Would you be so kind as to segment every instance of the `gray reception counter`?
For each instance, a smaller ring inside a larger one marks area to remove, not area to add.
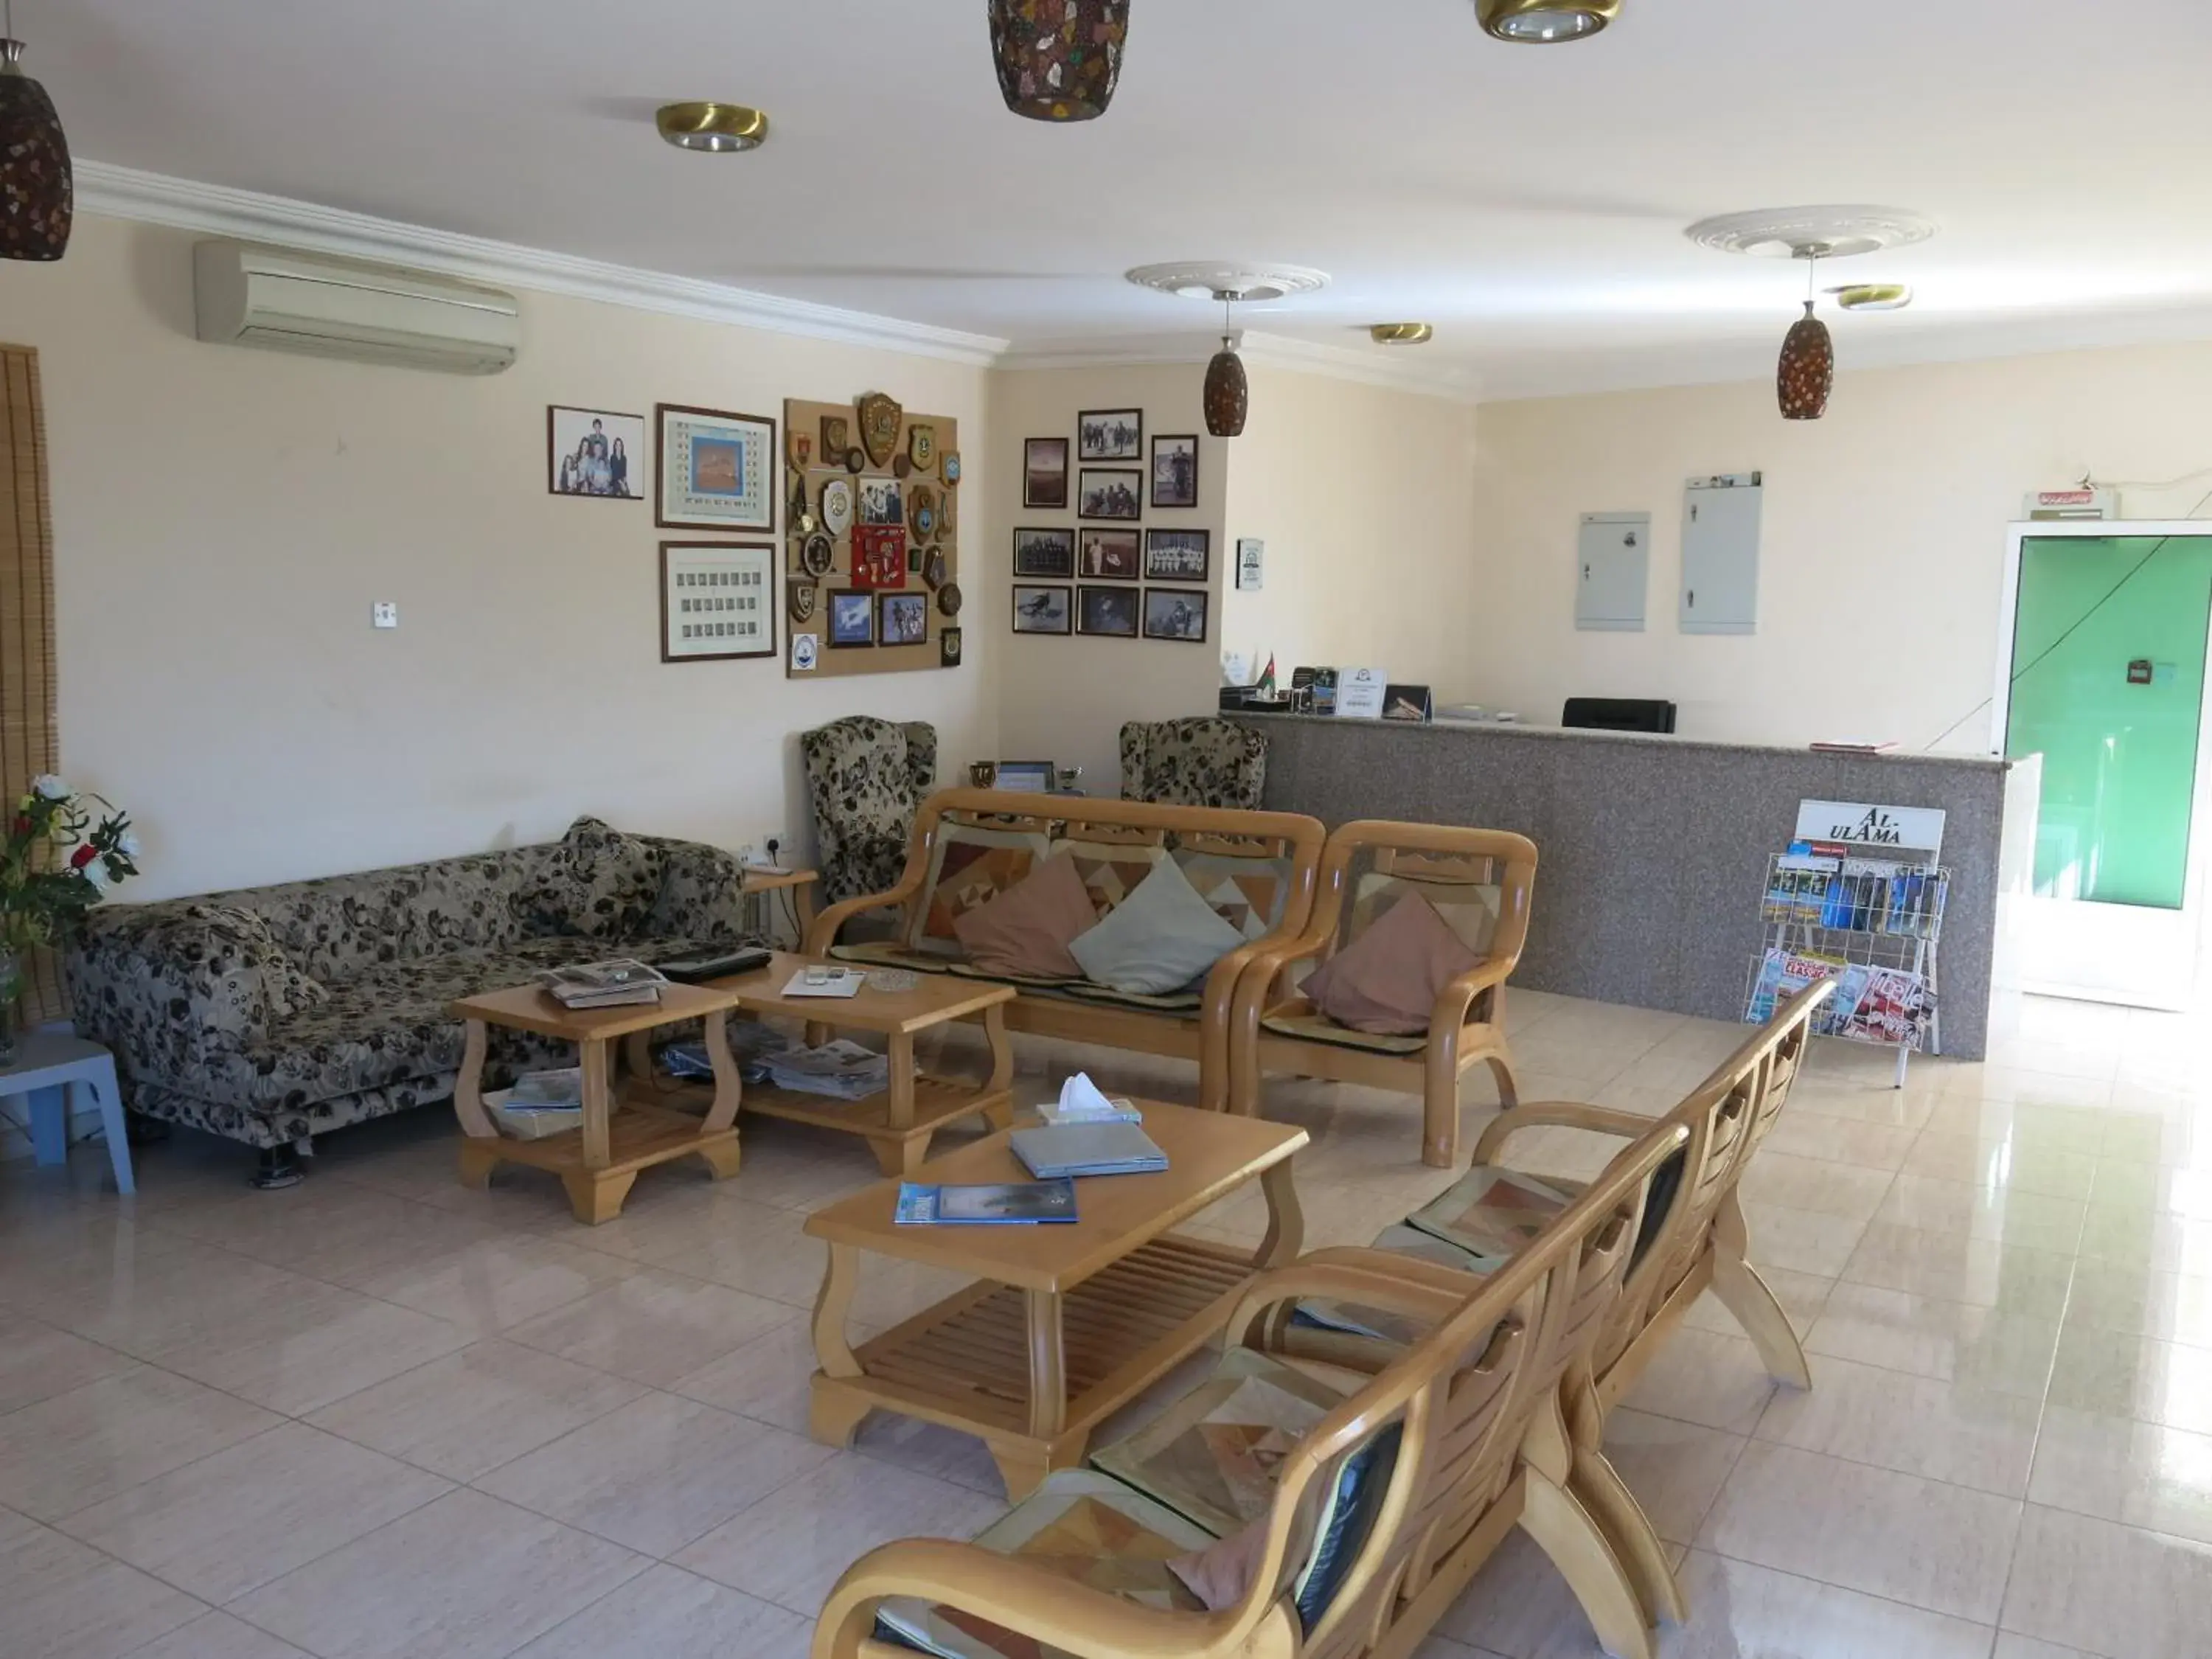
[[[1516,984],[1546,991],[1727,1020],[1742,1017],[1748,965],[1765,939],[1759,915],[1769,857],[1790,841],[1801,799],[1821,799],[1941,808],[1948,814],[1942,856],[1953,876],[1939,956],[1942,1052],[1979,1060],[2009,986],[2006,897],[2025,890],[2031,870],[2041,760],[1955,755],[1855,756],[1647,736],[1490,724],[1413,724],[1255,714],[1243,718],[1270,739],[1265,805],[1316,816],[1332,827],[1355,817],[1394,818],[1510,830],[1528,836],[1540,849],[1531,929]]]

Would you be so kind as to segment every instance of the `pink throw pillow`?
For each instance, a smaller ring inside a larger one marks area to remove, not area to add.
[[[960,915],[952,929],[974,965],[984,973],[1034,979],[1080,979],[1084,971],[1067,950],[1068,943],[1096,925],[1098,915],[1072,856],[1065,853],[1043,861],[1029,876],[986,903]]]
[[[1427,899],[1418,892],[1408,892],[1345,948],[1308,978],[1302,989],[1317,1010],[1341,1026],[1369,1033],[1409,1036],[1426,1033],[1437,997],[1448,983],[1483,961],[1455,934]]]

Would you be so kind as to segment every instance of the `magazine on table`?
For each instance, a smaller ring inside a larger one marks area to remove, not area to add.
[[[974,1224],[1032,1224],[1072,1223],[1078,1219],[1074,1182],[1066,1178],[1041,1182],[933,1185],[903,1182],[901,1186],[894,1218],[896,1224],[918,1225]]]
[[[554,999],[572,1010],[654,1003],[659,1000],[662,988],[669,982],[657,969],[635,959],[623,958],[559,967],[540,972],[539,982]]]

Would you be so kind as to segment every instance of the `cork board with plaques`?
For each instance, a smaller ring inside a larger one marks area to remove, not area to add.
[[[872,392],[847,404],[787,399],[781,477],[787,677],[818,678],[957,667],[962,660],[963,617],[958,538],[962,486],[957,424],[950,417],[907,412],[886,395]]]

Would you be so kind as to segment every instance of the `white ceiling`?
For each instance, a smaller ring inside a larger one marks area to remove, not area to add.
[[[1802,268],[1705,252],[1679,234],[1691,219],[1735,209],[1820,201],[1883,203],[1929,213],[1943,228],[1923,247],[1835,264],[1823,283],[1892,277],[1916,284],[1914,309],[1838,325],[1846,365],[2212,333],[2212,125],[2204,114],[2212,11],[2202,0],[1626,0],[1621,21],[1594,41],[1548,48],[1505,46],[1480,33],[1469,0],[1135,0],[1120,94],[1099,122],[1053,129],[1006,113],[992,75],[981,0],[15,0],[15,23],[82,157],[1012,340],[1020,353],[1212,326],[1206,308],[1124,284],[1127,265],[1186,257],[1288,261],[1332,271],[1328,292],[1242,318],[1252,329],[1366,352],[1364,323],[1407,318],[1437,324],[1424,366],[1474,377],[1491,397],[1763,374],[1802,289]],[[758,103],[774,118],[770,144],[745,157],[693,157],[661,146],[649,121],[656,103],[702,96]]]

